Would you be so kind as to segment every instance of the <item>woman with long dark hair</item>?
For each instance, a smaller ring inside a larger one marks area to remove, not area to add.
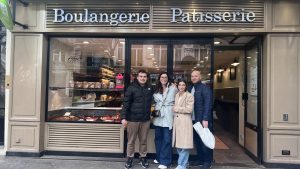
[[[172,164],[172,137],[173,117],[173,113],[172,109],[174,105],[175,97],[177,90],[176,86],[172,82],[170,76],[166,72],[162,72],[159,76],[157,80],[155,93],[154,91],[155,110],[159,110],[159,115],[153,119],[153,123],[155,127],[155,138],[156,154],[156,158],[153,162],[161,164],[157,168],[165,169]]]
[[[173,109],[174,113],[173,134],[173,139],[172,145],[177,148],[177,151],[179,155],[178,161],[178,165],[175,169],[186,169],[189,156],[189,150],[193,148],[193,133],[192,114],[194,106],[194,96],[190,93],[186,91],[187,89],[187,85],[186,81],[182,80],[178,80],[178,88],[179,92],[176,94],[175,99],[175,104]]]

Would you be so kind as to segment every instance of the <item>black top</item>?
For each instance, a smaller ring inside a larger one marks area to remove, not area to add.
[[[125,119],[129,121],[138,122],[144,122],[150,120],[150,116],[151,106],[153,95],[153,89],[152,87],[148,85],[142,86],[137,82],[133,82],[127,89],[124,96],[123,108],[121,114],[121,119]]]

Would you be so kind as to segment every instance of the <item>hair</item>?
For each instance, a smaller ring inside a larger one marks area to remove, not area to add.
[[[160,77],[164,74],[166,74],[168,78],[168,82],[167,87],[168,87],[172,85],[171,82],[172,84],[172,79],[171,79],[169,74],[167,72],[163,72],[159,74],[156,84],[155,93],[158,93],[162,94],[163,92],[163,87],[160,81]]]
[[[141,73],[145,73],[147,76],[148,78],[148,72],[146,70],[142,69],[140,69],[137,74]]]
[[[188,87],[187,81],[183,79],[179,79],[177,83],[178,83],[177,86],[178,86],[180,82],[186,83],[185,84],[186,86],[185,91],[187,91],[187,85]]]
[[[192,73],[196,71],[200,73],[201,75],[201,70],[198,68],[194,68],[196,69],[193,69],[191,73]]]

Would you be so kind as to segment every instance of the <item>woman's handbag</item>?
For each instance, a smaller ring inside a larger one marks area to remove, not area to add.
[[[160,110],[154,110],[151,112],[151,116],[154,117],[161,117],[161,113]],[[169,89],[168,89],[162,104],[161,109],[163,107],[168,94]]]
[[[160,117],[161,115],[160,110],[154,110],[151,112],[151,116],[154,117]]]
[[[214,136],[208,128],[203,128],[202,124],[199,122],[198,122],[193,125],[193,126],[195,130],[200,137],[202,141],[207,148],[214,149],[215,147],[215,138]]]

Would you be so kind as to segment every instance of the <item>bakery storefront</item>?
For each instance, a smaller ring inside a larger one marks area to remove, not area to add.
[[[95,155],[123,157],[126,144],[125,131],[120,122],[120,113],[125,90],[140,69],[146,69],[150,74],[150,83],[154,85],[160,72],[166,71],[173,75],[174,79],[184,78],[189,79],[191,69],[201,68],[203,81],[213,87],[216,71],[214,55],[219,48],[215,40],[233,36],[226,49],[236,49],[239,44],[237,39],[250,38],[249,42],[242,48],[248,58],[255,57],[254,74],[250,72],[256,93],[255,107],[256,111],[255,124],[243,125],[240,129],[240,137],[244,139],[242,145],[258,162],[273,163],[300,163],[299,147],[300,141],[300,111],[296,106],[300,104],[299,81],[300,52],[296,49],[300,45],[299,29],[299,13],[300,3],[295,1],[266,0],[248,1],[175,1],[132,1],[126,2],[113,0],[105,2],[93,1],[29,1],[27,6],[18,1],[14,3],[15,9],[15,20],[22,24],[8,34],[7,47],[7,57],[6,90],[7,97],[5,150],[7,155],[38,156],[45,154]],[[149,132],[149,153],[155,153],[154,142],[154,130]],[[291,84],[287,92],[277,92],[287,84]],[[290,104],[278,107],[279,102]],[[241,97],[246,98],[245,91]],[[293,65],[286,68],[286,64]],[[286,100],[278,96],[285,96]]]

